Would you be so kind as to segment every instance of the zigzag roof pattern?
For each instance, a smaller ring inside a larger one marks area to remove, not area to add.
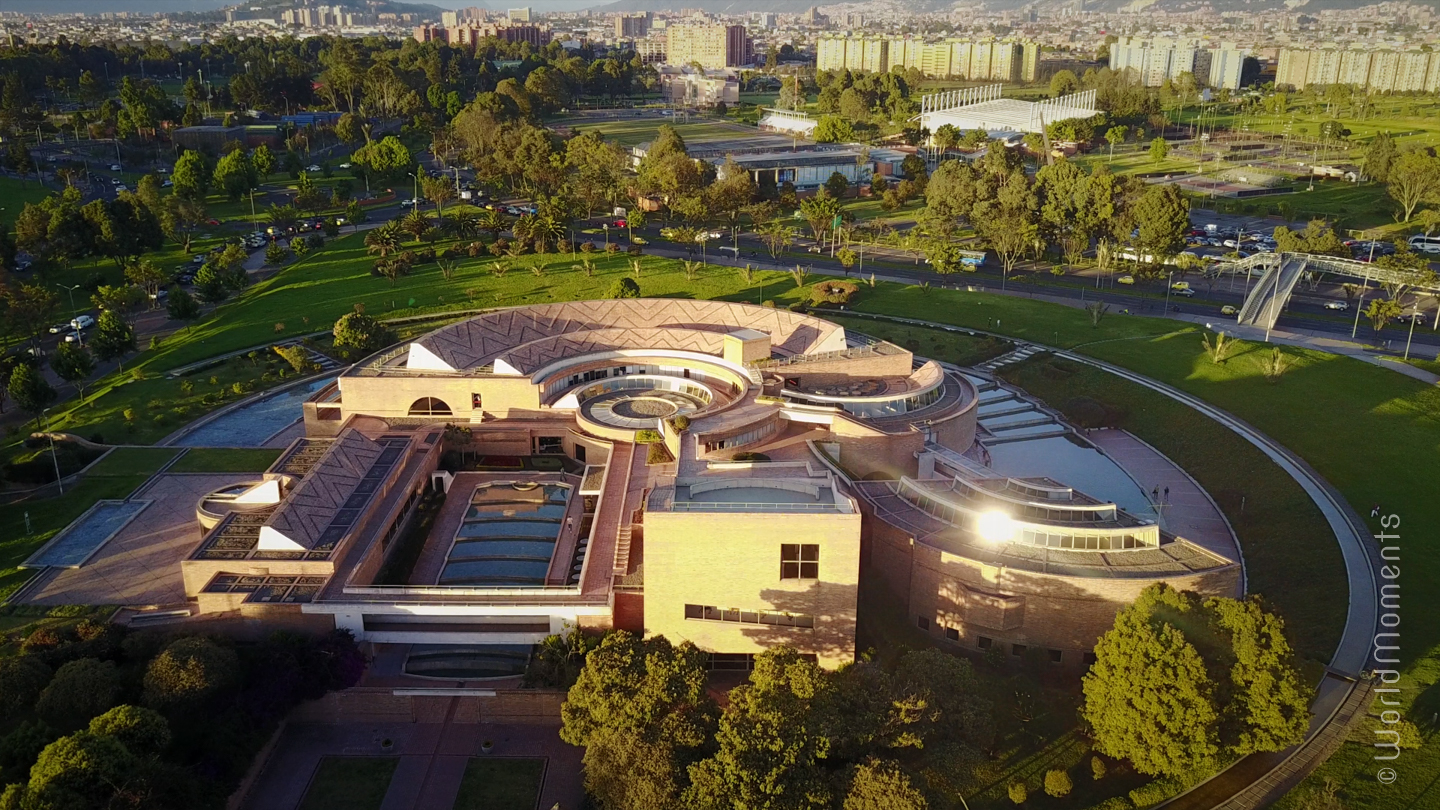
[[[386,448],[353,429],[347,429],[333,443],[324,456],[305,476],[264,524],[307,550],[315,550],[321,543],[321,538],[338,513],[356,493],[361,480],[376,462]]]
[[[559,360],[594,353],[643,347],[647,349],[667,349],[717,355],[723,353],[724,333],[674,327],[670,328],[611,328],[565,334],[525,344],[498,357],[496,361],[502,361],[512,366],[522,374],[532,374]]]
[[[770,335],[773,347],[784,354],[805,354],[845,348],[843,327],[820,319],[782,309],[730,302],[643,298],[568,302],[511,308],[488,313],[433,331],[413,343],[455,371],[477,368],[525,344],[575,332],[602,330],[629,330],[632,339],[654,334],[652,330],[677,328],[723,334],[742,329],[753,329]],[[643,341],[627,348],[645,348]]]

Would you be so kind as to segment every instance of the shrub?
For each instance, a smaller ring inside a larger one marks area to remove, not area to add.
[[[466,251],[469,257],[475,258],[481,255],[481,253],[485,251],[485,246],[480,242],[471,242],[466,249]]]
[[[158,753],[169,745],[171,737],[168,722],[153,710],[127,704],[115,707],[91,720],[88,729],[92,734],[114,737],[133,753]]]
[[[655,443],[649,445],[646,462],[648,465],[665,464],[674,461],[674,459],[667,447],[662,443]]]
[[[835,280],[826,280],[813,285],[809,291],[809,299],[812,304],[837,306],[849,304],[859,289],[858,285],[852,282]]]
[[[1088,810],[1131,810],[1135,807],[1130,800],[1122,796],[1112,797],[1086,809]]]
[[[202,637],[186,637],[173,642],[158,656],[151,661],[144,676],[143,702],[148,706],[162,711],[194,708],[203,704],[205,700],[234,684],[239,667],[238,658],[234,652]]]
[[[1045,792],[1051,797],[1060,798],[1069,794],[1074,787],[1071,778],[1065,770],[1057,769],[1051,769],[1046,772],[1044,783]]]
[[[651,444],[663,442],[663,438],[657,430],[651,429],[641,429],[636,432],[635,437],[635,443],[640,444]]]
[[[1148,807],[1166,800],[1175,796],[1182,792],[1187,787],[1184,781],[1176,776],[1157,779],[1130,791],[1129,798],[1136,807]]]
[[[497,239],[489,245],[489,251],[492,256],[501,256],[506,254],[510,246],[510,241],[502,237]]]
[[[1093,779],[1098,781],[1104,778],[1107,774],[1107,767],[1103,759],[1097,756],[1092,756],[1090,763]]]
[[[643,249],[641,245],[632,243],[627,249],[627,253],[632,256],[638,256],[643,254]]]
[[[638,282],[628,276],[617,279],[613,284],[607,294],[607,298],[613,299],[634,298],[640,297],[640,288]]]
[[[352,312],[343,316],[336,321],[333,328],[334,345],[338,347],[352,347],[365,352],[371,352],[385,347],[396,340],[394,334],[380,322],[374,318],[359,312]]]
[[[690,418],[686,415],[683,414],[673,417],[670,421],[671,426],[678,432],[682,432],[690,427]]]
[[[621,250],[621,246],[617,243],[611,242],[606,247],[606,253],[611,254],[618,254]]]
[[[1013,782],[1009,784],[1007,791],[1008,796],[1014,804],[1020,805],[1026,802],[1028,798],[1028,792],[1026,786],[1021,782]]]
[[[806,309],[806,304],[803,302],[793,302],[787,306],[787,310],[794,312],[804,312]]]
[[[92,658],[83,658],[65,664],[58,669],[49,684],[40,695],[35,707],[39,716],[52,726],[65,731],[80,728],[92,718],[114,706],[120,689],[120,676],[113,663]]]
[[[54,670],[37,656],[26,655],[19,657],[0,659],[0,720],[8,719],[26,711],[31,708],[52,677]]]
[[[290,253],[277,241],[270,244],[265,253],[266,263],[274,265],[282,264]]]
[[[589,240],[580,244],[580,251],[587,254],[595,252],[597,248],[595,244]]]
[[[279,345],[274,347],[274,351],[290,365],[296,372],[305,373],[317,370],[316,364],[310,360],[309,355],[303,347],[293,344],[288,345]]]
[[[748,451],[737,453],[731,457],[731,461],[754,462],[766,462],[770,461],[770,457],[763,453]]]

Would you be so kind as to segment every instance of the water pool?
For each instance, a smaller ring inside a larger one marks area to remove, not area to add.
[[[1001,474],[1013,477],[1048,477],[1095,498],[1115,503],[1131,514],[1153,520],[1156,516],[1147,494],[1123,469],[1107,456],[1094,448],[1078,445],[1063,435],[987,445],[993,470]]]
[[[561,523],[557,520],[524,520],[501,519],[497,520],[464,521],[456,535],[457,539],[464,538],[534,538],[547,540],[553,545],[559,533]]]
[[[149,505],[151,501],[99,501],[92,509],[65,529],[43,548],[19,567],[28,568],[59,567],[78,568],[113,536]]]
[[[484,520],[503,518],[534,518],[558,520],[564,517],[567,509],[566,504],[550,502],[544,503],[531,503],[515,502],[511,503],[493,502],[478,506],[473,505],[468,509],[465,517],[465,521]]]
[[[548,562],[553,554],[554,541],[510,539],[502,540],[469,540],[457,541],[451,550],[448,558],[451,562],[486,559],[503,559],[507,558],[537,560]]]
[[[540,586],[544,584],[550,561],[503,559],[482,559],[480,560],[454,561],[447,562],[441,574],[439,584],[449,586],[512,587]]]
[[[414,676],[459,680],[510,677],[523,674],[533,651],[533,645],[413,645],[405,664],[405,673]]]
[[[172,445],[187,447],[259,447],[272,436],[288,427],[303,417],[301,404],[313,394],[334,380],[335,376],[327,376],[264,398],[227,413],[181,437]]]

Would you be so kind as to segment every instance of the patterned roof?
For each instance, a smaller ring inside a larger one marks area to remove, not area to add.
[[[548,365],[562,359],[600,352],[636,348],[680,350],[715,355],[723,353],[724,333],[680,328],[612,328],[565,334],[525,344],[500,356],[497,360],[509,364],[522,374],[533,374]]]
[[[266,522],[261,532],[259,548],[285,547],[309,550],[332,550],[353,525],[378,490],[383,476],[398,460],[404,449],[371,440],[354,429],[347,429],[333,442],[324,456],[289,494]]]
[[[436,330],[411,344],[409,368],[464,370],[480,367],[525,344],[575,332],[606,330],[610,348],[648,348],[658,329],[685,329],[722,335],[740,329],[753,329],[770,335],[773,347],[787,354],[804,354],[845,348],[844,328],[817,318],[781,309],[739,303],[677,299],[622,299],[571,302],[511,308],[488,313]]]

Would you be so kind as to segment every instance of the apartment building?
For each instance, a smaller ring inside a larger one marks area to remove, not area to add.
[[[636,14],[621,13],[615,17],[615,35],[616,39],[641,38],[648,36],[652,16],[650,12]]]
[[[666,50],[668,63],[681,65],[696,63],[707,69],[715,69],[744,66],[753,63],[752,42],[743,25],[696,23],[687,23],[666,26]]]
[[[1330,48],[1312,49],[1289,48],[1280,50],[1277,69],[1276,84],[1302,90],[1310,85],[1326,86],[1336,84],[1345,84],[1375,92],[1440,92],[1440,54],[1418,50],[1372,49],[1353,47],[1345,49]]]
[[[1039,44],[1027,41],[967,40],[955,39],[933,42],[898,37],[890,38],[867,36],[826,36],[817,40],[817,68],[821,70],[848,69],[852,71],[886,72],[896,67],[906,69],[915,68],[926,76],[1009,82],[1031,82],[1036,80],[1039,60]]]
[[[1231,43],[1222,43],[1217,47],[1207,47],[1193,40],[1145,39],[1130,37],[1111,45],[1110,67],[1115,70],[1133,70],[1146,87],[1158,87],[1176,79],[1183,73],[1189,73],[1202,85],[1218,88],[1239,89],[1245,55]]]

